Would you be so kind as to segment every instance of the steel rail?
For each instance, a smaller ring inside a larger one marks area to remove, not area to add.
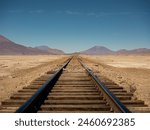
[[[91,70],[82,62],[80,58],[78,58],[78,60],[82,66],[86,69],[87,72],[95,83],[96,83],[97,86],[99,86],[99,88],[101,91],[106,100],[110,105],[114,111],[114,112],[118,112],[119,114],[119,112],[124,113],[131,113],[131,111],[127,108],[126,107],[124,104],[122,104],[116,96],[110,92],[110,90],[97,78],[92,71],[93,70]]]
[[[37,112],[41,105],[44,101],[49,93],[52,89],[54,85],[58,79],[61,74],[63,70],[68,64],[72,58],[69,58],[63,66],[56,72],[38,89],[36,93],[31,96],[32,97],[28,99],[20,108],[16,110],[16,113],[33,113]]]

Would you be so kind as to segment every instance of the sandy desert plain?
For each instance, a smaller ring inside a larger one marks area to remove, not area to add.
[[[94,70],[100,72],[100,74],[110,79],[119,85],[125,88],[128,92],[132,92],[134,95],[134,97],[143,100],[150,108],[150,55],[117,55],[99,56],[91,56],[83,55],[82,57],[86,59],[86,63],[88,63],[89,67]]]
[[[39,55],[37,56],[0,56],[0,101],[2,101],[9,98],[12,94],[16,92],[22,88],[29,85],[31,82],[45,73],[60,67],[57,65],[59,65],[65,62],[68,56],[60,55],[61,56],[55,55]]]
[[[80,55],[83,59],[84,62],[87,63],[88,67],[92,68],[94,71],[98,71],[103,75],[114,81],[116,83],[123,87],[128,91],[134,93],[135,97],[139,99],[144,100],[146,104],[150,106],[150,55],[118,55],[98,56]],[[41,56],[0,56],[0,101],[2,101],[9,98],[12,94],[16,92],[23,87],[28,85],[35,79],[39,77],[48,71],[53,70],[59,67],[59,65],[64,63],[64,62],[68,57],[68,55],[60,55],[46,56],[39,55]]]

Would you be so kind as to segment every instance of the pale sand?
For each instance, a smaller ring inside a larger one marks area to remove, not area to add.
[[[34,80],[38,77],[42,75],[48,71],[58,68],[60,64],[63,64],[64,62],[68,57],[69,56],[62,56],[64,55],[56,56],[55,55],[49,56],[45,56],[41,55],[43,56],[0,56],[0,101],[7,99],[14,93],[21,89],[23,87],[28,85]]]
[[[145,56],[143,55],[144,56],[136,55],[127,55],[129,56],[121,55],[116,55],[100,56],[89,56],[83,55],[83,57],[85,57],[89,58],[93,60],[96,60],[101,63],[106,63],[104,64],[110,65],[115,67],[128,68],[143,68],[150,69],[150,55]]]
[[[96,71],[98,70],[101,74],[107,77],[115,82],[121,86],[122,86],[128,91],[133,92],[135,96],[139,99],[144,100],[150,107],[150,56],[138,56],[134,55],[124,56],[101,56],[87,56],[83,55],[81,56],[87,60],[84,60],[84,61],[89,64],[87,65]]]

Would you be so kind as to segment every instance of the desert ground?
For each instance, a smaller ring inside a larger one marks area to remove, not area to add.
[[[148,55],[124,55],[117,55],[99,56],[92,56],[82,55],[83,59],[87,59],[83,61],[88,64],[89,67],[95,71],[99,71],[100,73],[101,74],[110,79],[121,86],[122,86],[128,91],[134,93],[136,99],[137,98],[145,101],[146,104],[150,106],[150,56]]]
[[[100,74],[110,79],[119,85],[123,87],[128,91],[134,93],[135,97],[139,99],[144,100],[146,104],[150,106],[150,56],[128,55],[129,56],[121,55],[97,56],[81,55],[80,55],[85,63],[94,71],[99,71]],[[9,98],[12,94],[16,92],[25,86],[27,86],[34,80],[42,75],[44,75],[47,71],[54,70],[59,67],[59,65],[64,63],[68,57],[68,56],[63,55],[57,56],[54,55],[50,56],[46,56],[41,55],[37,56],[0,56],[0,101],[2,101]]]
[[[60,55],[44,55],[46,56],[40,55],[36,56],[0,56],[0,101],[2,101],[9,98],[12,94],[16,92],[23,87],[28,85],[35,79],[39,77],[48,71],[54,70],[55,69],[59,67],[59,65],[64,63],[68,56]]]

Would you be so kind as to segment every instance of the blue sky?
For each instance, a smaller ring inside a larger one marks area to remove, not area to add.
[[[47,45],[52,48],[56,48],[64,50],[66,52],[73,52],[87,49],[91,47],[96,45],[105,46],[113,50],[123,49],[130,49],[137,48],[141,47],[150,48],[150,0],[0,0],[0,34],[5,36],[17,43],[28,46],[32,46]]]

